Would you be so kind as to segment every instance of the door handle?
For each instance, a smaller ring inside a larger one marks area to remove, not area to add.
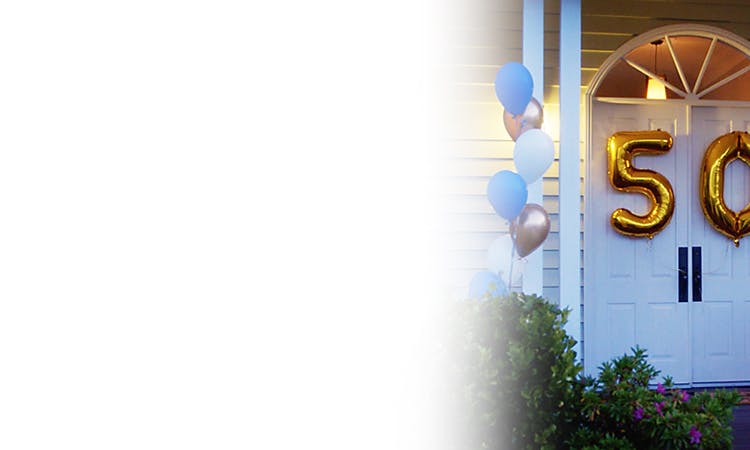
[[[702,260],[701,247],[692,247],[692,297],[693,302],[702,302]]]
[[[687,247],[678,247],[678,302],[688,302],[688,251]]]

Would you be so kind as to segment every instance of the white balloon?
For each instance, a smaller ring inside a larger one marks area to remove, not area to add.
[[[519,136],[514,147],[514,162],[518,173],[529,185],[541,177],[551,165],[554,160],[554,145],[552,140],[546,133],[539,129],[530,129]]]
[[[511,261],[511,259],[516,254],[512,254],[513,250],[513,242],[511,236],[508,234],[504,234],[494,240],[489,247],[487,255],[487,266],[488,270],[494,273],[498,273],[508,287],[508,279]]]

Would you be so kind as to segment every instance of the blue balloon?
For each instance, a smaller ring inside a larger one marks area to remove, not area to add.
[[[491,204],[498,215],[510,221],[516,218],[522,211],[527,201],[528,195],[527,185],[520,175],[512,171],[505,170],[495,173],[490,180],[487,187],[487,195]]]
[[[475,274],[471,281],[469,291],[469,298],[474,299],[480,299],[488,294],[491,296],[499,296],[507,294],[508,292],[507,288],[500,277],[495,273],[487,271],[482,271]]]
[[[533,80],[531,74],[525,66],[516,62],[511,62],[502,66],[497,73],[495,79],[495,90],[497,97],[505,109],[515,116],[524,113],[525,110],[532,97],[533,89]]]

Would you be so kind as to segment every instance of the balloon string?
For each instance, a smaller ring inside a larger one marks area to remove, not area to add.
[[[516,237],[512,231],[512,226],[509,232],[513,244],[512,245],[510,260],[509,272],[508,283],[509,292],[513,292],[513,273],[514,259],[516,244]]]
[[[726,271],[721,269],[726,269],[726,263],[729,251],[729,250],[733,244],[732,240],[728,240],[724,249],[724,253],[722,257],[717,259],[719,259],[718,266],[710,270],[703,272],[703,275],[710,275],[726,273],[724,272]]]
[[[662,259],[659,259],[654,253],[652,261],[654,262],[654,266],[659,268],[677,272],[681,272],[679,268],[677,268],[670,264],[665,264]],[[646,244],[647,253],[653,253],[653,240],[649,239]]]
[[[513,277],[512,279],[513,273],[514,258],[515,250],[515,241],[514,239],[510,257],[512,257],[511,258],[509,270],[509,278],[508,282],[509,286],[509,291],[513,293]]]
[[[718,258],[719,262],[717,266],[709,270],[703,271],[703,275],[711,275],[724,273],[729,250],[733,244],[732,241],[727,241],[722,257]],[[655,257],[653,260],[657,266],[671,271],[680,272],[679,268],[675,268],[674,266],[667,264]],[[648,253],[653,253],[653,247],[652,240],[647,240],[646,249]],[[512,259],[511,261],[511,268],[512,266]]]

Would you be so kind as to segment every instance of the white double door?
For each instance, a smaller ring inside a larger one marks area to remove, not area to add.
[[[661,105],[619,105],[594,102],[592,113],[593,121],[592,148],[590,159],[588,210],[585,232],[586,261],[584,358],[587,373],[595,373],[600,364],[638,345],[648,350],[649,359],[657,368],[680,384],[742,384],[750,381],[750,237],[742,240],[739,248],[712,228],[705,218],[699,203],[699,172],[705,150],[714,139],[730,131],[750,131],[750,108],[694,106],[666,102]],[[643,215],[651,206],[643,195],[618,192],[610,186],[607,178],[606,141],[615,131],[666,130],[673,138],[673,147],[668,154],[635,157],[634,166],[658,171],[670,181],[675,195],[675,210],[670,224],[652,240],[626,237],[616,232],[609,224],[610,213],[622,207]],[[750,168],[740,161],[728,166],[725,181],[725,200],[730,208],[739,211],[750,201]]]

